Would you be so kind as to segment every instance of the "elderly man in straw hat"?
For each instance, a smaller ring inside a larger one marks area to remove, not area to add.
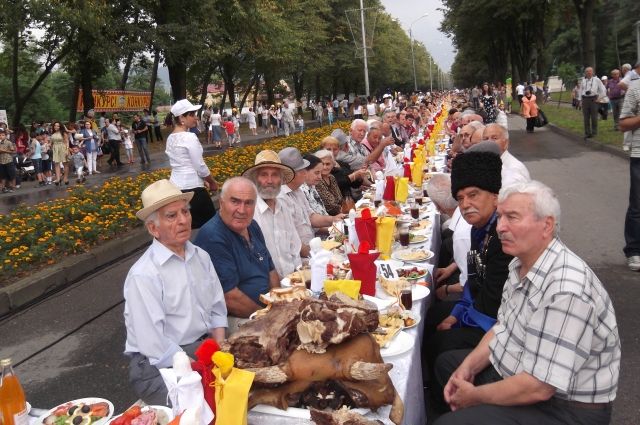
[[[265,150],[258,153],[254,165],[245,170],[242,175],[255,183],[258,191],[258,196],[254,215],[254,219],[260,227],[262,231],[277,272],[280,277],[285,277],[294,271],[301,263],[301,255],[302,243],[295,225],[295,206],[291,205],[291,200],[281,194],[281,186],[290,182],[294,179],[294,171],[288,166],[282,163],[277,153],[271,150]]]
[[[126,278],[124,289],[125,304],[124,315],[127,333],[125,352],[130,358],[129,379],[135,393],[148,404],[166,404],[167,390],[158,369],[172,366],[174,353],[183,351],[192,356],[203,338],[212,337],[221,342],[224,338],[227,325],[227,311],[221,286],[213,265],[207,252],[191,244],[191,217],[188,206],[194,192],[183,193],[167,179],[157,181],[146,188],[141,195],[143,208],[136,213],[137,217],[145,222],[147,230],[153,237],[153,243],[131,268]]]

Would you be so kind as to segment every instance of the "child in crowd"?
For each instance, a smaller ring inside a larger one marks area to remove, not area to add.
[[[123,142],[129,165],[130,163],[131,165],[134,161],[133,152],[133,144],[128,130],[124,128],[123,133]]]
[[[327,118],[329,125],[332,125],[334,121],[334,110],[333,106],[329,103],[327,105]]]
[[[227,136],[227,140],[230,147],[233,145],[234,140],[235,128],[234,124],[230,118],[226,118],[224,124],[225,131]]]
[[[75,144],[72,148],[71,162],[73,162],[76,172],[77,177],[76,182],[78,183],[87,181],[83,174],[83,171],[86,166],[86,160],[84,155],[80,152],[80,148]]]
[[[31,160],[35,171],[39,186],[45,185],[42,167],[42,147],[37,137],[39,137],[35,131],[31,135],[30,144],[29,149],[31,153]]]
[[[304,121],[303,119],[299,114],[296,121],[296,125],[300,133],[304,132]]]
[[[508,121],[507,116],[505,112],[505,107],[504,102],[500,101],[498,113],[496,119],[496,123],[502,126],[506,129],[508,130]]]

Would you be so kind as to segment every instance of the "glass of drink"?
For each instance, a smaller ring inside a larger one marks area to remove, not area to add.
[[[422,205],[423,203],[423,197],[419,196],[420,197],[415,198],[415,200],[418,205]]]
[[[400,302],[402,306],[405,310],[410,310],[412,307],[412,292],[411,283],[407,282],[400,292]]]
[[[409,233],[409,227],[405,225],[404,225],[399,228],[399,240],[402,247],[408,247],[410,238]]]
[[[376,209],[381,205],[381,200],[379,199],[375,199],[374,201],[374,205]]]
[[[428,197],[428,194],[427,183],[425,183],[422,185],[423,193],[424,197]]]
[[[414,202],[410,204],[410,209],[411,217],[416,220],[419,219],[420,210],[419,212],[419,210],[420,206],[415,202]]]

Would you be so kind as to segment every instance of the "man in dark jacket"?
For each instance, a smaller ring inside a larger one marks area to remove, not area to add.
[[[466,348],[473,349],[495,322],[498,309],[501,302],[502,290],[508,274],[508,266],[513,257],[503,252],[496,230],[497,218],[496,213],[498,193],[501,187],[501,173],[502,163],[499,156],[492,152],[483,152],[473,151],[457,156],[452,163],[451,184],[452,194],[458,201],[463,218],[471,225],[471,249],[468,255],[468,277],[464,289],[462,299],[456,303],[448,314],[441,311],[439,316],[431,314],[429,318],[436,330],[425,343],[429,367],[432,368],[438,355],[450,350]],[[438,388],[434,392],[442,393]]]

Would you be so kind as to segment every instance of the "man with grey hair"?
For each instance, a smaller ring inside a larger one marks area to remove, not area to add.
[[[441,214],[451,218],[445,223],[446,229],[452,232],[451,239],[452,243],[453,261],[445,267],[439,268],[436,273],[436,284],[440,285],[436,291],[436,296],[440,299],[446,299],[451,294],[461,294],[467,278],[467,254],[471,245],[471,225],[465,221],[458,206],[458,202],[453,197],[451,193],[451,180],[449,174],[433,174],[427,185],[429,196]],[[447,281],[459,271],[459,278],[451,283]]]
[[[254,165],[246,169],[242,174],[256,184],[258,195],[253,218],[258,224],[263,233],[268,250],[271,255],[276,271],[280,277],[285,277],[294,271],[301,263],[301,254],[302,244],[297,229],[291,224],[296,222],[293,213],[294,207],[288,204],[292,202],[285,196],[281,196],[281,187],[294,179],[294,171],[282,163],[277,153],[271,150],[264,150],[257,154]]]
[[[253,219],[257,201],[257,189],[254,183],[245,177],[234,177],[225,181],[220,194],[220,211],[202,226],[194,242],[195,245],[200,247],[208,253],[218,273],[224,294],[225,300],[229,314],[239,318],[247,318],[258,309],[263,307],[259,297],[274,287],[279,287],[279,278],[272,258],[267,248],[264,236],[257,222]]]
[[[498,220],[497,229],[503,251],[515,257],[509,266],[509,275],[505,284],[496,324],[489,330],[474,350],[457,350],[444,353],[437,359],[436,376],[440,383],[445,383],[444,397],[453,412],[439,418],[435,425],[515,423],[524,424],[610,424],[612,402],[616,398],[621,354],[617,323],[611,300],[603,286],[589,266],[559,240],[557,235],[560,219],[560,205],[552,190],[540,182],[532,181],[510,186],[501,190],[498,199]]]
[[[475,125],[475,130],[471,136],[470,141],[471,145],[475,145],[483,140],[483,134],[485,127],[484,125]],[[476,122],[478,121],[473,121]]]
[[[597,102],[598,99],[606,96],[606,90],[601,80],[596,76],[594,76],[594,71],[592,67],[586,67],[584,76],[580,81],[580,88],[578,92],[577,98],[580,103],[582,108],[584,125],[585,139],[587,139],[597,135],[598,127],[598,109],[599,105]]]
[[[502,162],[502,185],[505,187],[517,182],[525,182],[531,180],[529,172],[525,165],[511,154],[508,150],[509,144],[509,133],[507,129],[498,124],[493,123],[487,125],[483,133],[483,140],[488,140],[496,143],[500,150],[500,155]]]
[[[282,110],[281,115],[282,113],[282,119],[285,136],[288,136],[295,133],[294,113],[288,100],[284,100],[283,103]]]
[[[227,325],[227,314],[222,287],[208,253],[189,242],[191,234],[191,216],[189,210],[189,202],[193,196],[193,192],[182,193],[176,185],[165,179],[149,185],[141,194],[143,208],[135,214],[142,221],[153,238],[152,244],[130,269],[124,284],[124,317],[127,334],[124,353],[130,357],[129,380],[136,395],[148,404],[165,404],[167,399],[167,389],[158,369],[172,366],[174,354],[183,351],[192,356],[204,338],[212,337],[221,343],[225,338],[225,329]]]

